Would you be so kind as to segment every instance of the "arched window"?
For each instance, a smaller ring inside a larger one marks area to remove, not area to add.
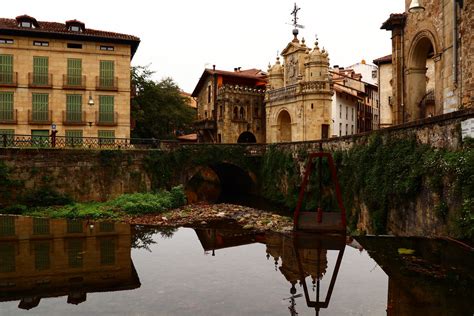
[[[240,110],[239,117],[241,120],[245,119],[245,111],[243,107],[241,107]]]
[[[236,120],[238,119],[238,108],[236,107],[234,107],[233,112],[233,119]]]

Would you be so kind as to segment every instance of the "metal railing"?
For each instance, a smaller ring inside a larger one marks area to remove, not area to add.
[[[63,74],[63,89],[73,89],[84,90],[86,87],[86,76],[78,75],[69,75],[65,74],[64,76]]]
[[[0,134],[0,147],[9,148],[7,147],[16,148],[41,147],[44,148],[67,148],[90,149],[146,149],[161,148],[163,141],[155,139],[125,138],[93,137],[59,136],[53,134],[49,136],[31,135],[7,134]],[[174,143],[174,141],[165,141],[169,143]]]
[[[13,110],[0,110],[0,123],[3,124],[16,124],[17,122],[17,110],[15,109]]]
[[[101,77],[97,76],[96,79],[96,90],[116,91],[118,90],[118,77]]]
[[[47,111],[42,111],[28,110],[28,123],[31,124],[51,124],[52,122],[52,112],[51,110]]]
[[[116,126],[118,122],[118,114],[117,112],[107,111],[96,111],[95,113],[96,121],[96,125],[103,126]]]
[[[53,76],[52,74],[32,73],[28,73],[28,83],[29,87],[36,88],[51,88],[52,86]]]
[[[16,72],[0,72],[0,86],[5,87],[16,87],[18,84],[18,73]]]
[[[84,111],[63,111],[62,114],[62,119],[63,125],[86,125],[87,123],[85,119],[86,117],[86,112]]]

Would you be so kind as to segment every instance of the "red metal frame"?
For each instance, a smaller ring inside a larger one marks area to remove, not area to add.
[[[298,222],[301,208],[304,197],[305,190],[307,186],[309,178],[314,167],[314,159],[317,158],[321,159],[326,158],[328,159],[328,162],[331,173],[332,180],[334,184],[335,188],[337,201],[339,208],[341,212],[341,225],[345,230],[346,224],[346,211],[342,201],[342,196],[339,184],[337,177],[337,173],[332,155],[330,153],[322,152],[312,153],[309,155],[309,159],[304,176],[302,181],[297,204],[294,214],[294,230],[296,230],[298,226]],[[321,222],[322,214],[322,210],[318,208],[318,221]],[[319,172],[319,176],[321,177],[321,172]]]

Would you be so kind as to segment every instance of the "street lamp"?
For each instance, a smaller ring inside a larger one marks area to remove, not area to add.
[[[89,106],[93,106],[94,105],[94,101],[91,94],[89,95],[88,104]]]
[[[420,0],[412,0],[408,11],[411,13],[417,13],[425,11],[425,7],[420,4]]]

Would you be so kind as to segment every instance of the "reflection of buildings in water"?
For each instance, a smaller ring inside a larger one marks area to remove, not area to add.
[[[226,229],[204,228],[200,228],[198,229],[194,229],[203,248],[205,252],[211,251],[213,256],[215,255],[215,250],[239,246],[243,245],[250,244],[257,242],[262,242],[265,238],[263,233],[256,233],[252,231],[248,231],[240,229]]]
[[[97,222],[98,223],[74,220],[57,220],[51,219],[8,216],[0,216],[0,301],[9,301],[20,300],[19,308],[30,309],[37,306],[42,298],[68,295],[67,302],[73,304],[78,304],[86,300],[87,293],[124,290],[138,288],[140,283],[131,258],[131,236],[130,225],[121,223]]]
[[[357,237],[358,241],[364,246],[371,258],[373,258],[388,276],[387,316],[408,315],[428,315],[432,316],[453,315],[462,315],[471,316],[474,312],[474,294],[472,290],[474,283],[474,276],[471,269],[474,265],[474,252],[470,249],[465,249],[457,244],[442,240],[419,238],[373,237]],[[414,253],[407,254],[399,253],[401,248],[411,249]]]

